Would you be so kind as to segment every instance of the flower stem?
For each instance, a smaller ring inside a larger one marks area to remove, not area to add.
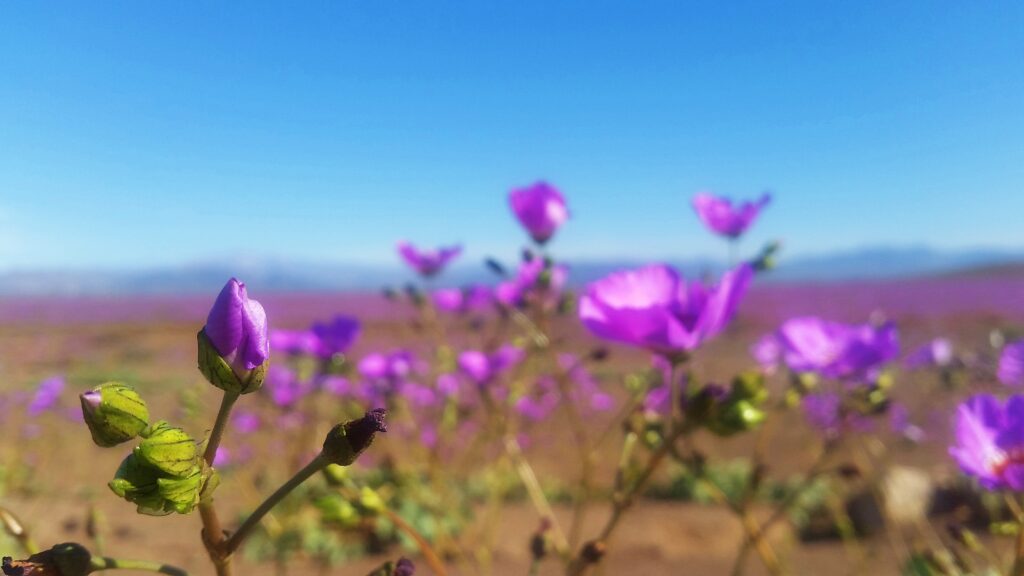
[[[223,529],[210,495],[204,495],[199,507],[203,527],[202,538],[211,560],[215,567],[217,576],[231,576],[230,554],[225,550],[225,538]],[[226,391],[223,396],[216,420],[207,442],[203,457],[205,466],[211,467],[228,421],[232,407],[239,397],[240,394]]]
[[[267,513],[296,488],[315,474],[327,466],[329,462],[322,454],[318,454],[313,460],[280,487],[263,502],[224,543],[224,552],[229,556],[235,552]]]
[[[90,573],[105,570],[115,570],[119,569],[130,570],[145,571],[174,576],[189,576],[185,570],[172,566],[156,562],[133,560],[116,559],[104,557],[92,557],[91,562]]]
[[[212,430],[211,431],[204,453],[204,460],[207,466],[212,466],[225,429],[228,422],[231,410],[233,406],[239,397],[239,393],[229,392],[225,392]]]

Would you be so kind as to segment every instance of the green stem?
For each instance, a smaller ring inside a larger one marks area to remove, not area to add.
[[[214,565],[217,576],[231,576],[230,554],[225,549],[225,536],[211,496],[205,495],[199,506],[203,528],[202,537],[210,558]],[[214,425],[207,442],[203,457],[205,466],[212,467],[214,459],[228,421],[232,407],[239,397],[238,393],[225,391]]]
[[[225,429],[228,422],[231,410],[234,404],[239,399],[239,394],[234,392],[225,392],[212,430],[209,437],[204,454],[204,460],[208,466],[212,466]]]
[[[235,552],[267,513],[296,488],[312,476],[326,467],[330,463],[322,454],[318,454],[313,460],[280,487],[259,506],[243,523],[241,527],[228,538],[224,545],[224,552],[229,556]]]
[[[91,563],[90,573],[105,570],[115,570],[119,569],[130,570],[145,571],[174,576],[189,576],[185,570],[172,566],[155,562],[135,560],[130,560],[116,559],[104,557],[92,557]]]

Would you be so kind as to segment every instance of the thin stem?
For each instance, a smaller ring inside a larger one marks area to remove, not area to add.
[[[280,487],[259,506],[227,540],[224,545],[224,551],[229,557],[240,546],[267,513],[297,487],[330,463],[322,454],[318,454],[313,460]]]
[[[533,469],[522,453],[521,447],[514,436],[507,434],[504,439],[506,452],[521,479],[534,506],[540,515],[550,521],[555,538],[557,548],[561,551],[568,551],[568,541],[546,497]]]
[[[4,507],[0,507],[0,521],[3,525],[5,532],[17,541],[24,551],[29,555],[37,554],[40,550],[31,537],[29,532],[20,519],[12,512]]]
[[[209,437],[203,457],[207,466],[212,466],[225,429],[228,422],[231,410],[233,406],[239,397],[238,393],[225,391],[214,425]]]
[[[105,557],[92,557],[91,562],[90,573],[105,570],[115,570],[119,569],[130,570],[145,571],[174,576],[189,576],[185,570],[170,565],[147,561],[117,559]]]
[[[217,576],[231,576],[230,553],[225,552],[225,535],[218,515],[212,501],[212,497],[207,496],[200,502],[199,509],[203,527],[202,538],[211,560],[214,564]],[[212,467],[214,459],[228,421],[232,407],[239,397],[238,393],[225,391],[221,403],[214,425],[207,442],[203,457],[205,466]]]
[[[447,572],[441,560],[430,544],[423,535],[419,533],[416,529],[390,508],[385,507],[380,511],[400,530],[404,532],[415,541],[424,559],[433,572],[438,576],[447,576]]]
[[[1019,504],[1013,497],[1008,497],[1007,500],[1012,502],[1016,505],[1014,509],[1017,513],[1018,531],[1015,548],[1015,557],[1011,573],[1011,576],[1024,576],[1024,516],[1020,515],[1021,509]]]

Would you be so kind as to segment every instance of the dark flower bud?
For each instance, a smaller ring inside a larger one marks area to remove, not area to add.
[[[536,561],[540,561],[547,555],[550,548],[550,540],[547,536],[551,526],[550,519],[545,518],[541,520],[541,525],[531,538],[530,543],[530,551],[532,558]]]
[[[606,360],[610,356],[610,352],[608,348],[603,347],[599,347],[591,350],[589,354],[590,359],[596,362],[601,362]]]
[[[580,556],[585,564],[596,564],[602,560],[606,553],[607,547],[603,541],[599,540],[587,542],[581,551]]]
[[[324,442],[322,454],[329,462],[344,466],[351,465],[364,450],[369,447],[377,432],[387,432],[385,419],[386,411],[381,408],[367,411],[362,418],[337,425],[329,432]]]
[[[423,293],[416,285],[410,283],[405,285],[404,290],[407,297],[412,304],[417,307],[421,306],[425,303],[425,299]]]
[[[10,557],[4,557],[2,563],[2,572],[8,576],[87,576],[91,571],[91,554],[82,546],[75,543],[64,543],[55,546],[48,550],[32,555],[27,560],[14,560]]]
[[[852,463],[846,463],[838,466],[836,470],[837,475],[842,478],[848,480],[856,479],[861,477],[861,472],[858,467],[858,466]]]
[[[116,382],[109,382],[80,395],[83,417],[90,431],[93,440],[99,447],[110,447],[134,439],[149,426],[149,414],[146,404],[135,390],[129,385]]]
[[[387,288],[382,289],[381,293],[383,297],[387,300],[392,301],[397,301],[398,297],[398,292],[394,289],[390,287],[385,287]]]
[[[366,576],[413,576],[415,573],[415,565],[409,560],[405,558],[401,558],[396,562],[387,562]]]

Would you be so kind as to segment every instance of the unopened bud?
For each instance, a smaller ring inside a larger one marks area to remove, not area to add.
[[[231,365],[217,350],[206,333],[205,329],[198,332],[198,366],[200,371],[211,384],[224,391],[240,394],[247,394],[259,390],[264,382],[269,361],[264,361],[250,370],[234,370]]]
[[[109,382],[80,395],[83,417],[90,431],[93,441],[101,447],[111,447],[136,438],[149,426],[149,413],[146,404],[135,390],[129,385],[117,382]]]
[[[92,570],[90,553],[81,545],[74,543],[64,543],[55,546],[48,550],[32,555],[27,560],[14,560],[10,557],[4,557],[2,563],[2,570],[5,575],[12,576],[87,576]]]
[[[139,446],[134,450],[135,455],[160,471],[173,476],[180,477],[189,476],[194,469],[198,468],[198,449],[196,443],[189,435],[179,428],[174,427],[164,421],[160,421],[142,434],[145,438]]]
[[[386,411],[379,408],[367,412],[362,418],[337,425],[328,433],[323,445],[322,455],[331,463],[346,466],[351,465],[364,450],[369,447],[377,432],[387,432],[385,419]]]

